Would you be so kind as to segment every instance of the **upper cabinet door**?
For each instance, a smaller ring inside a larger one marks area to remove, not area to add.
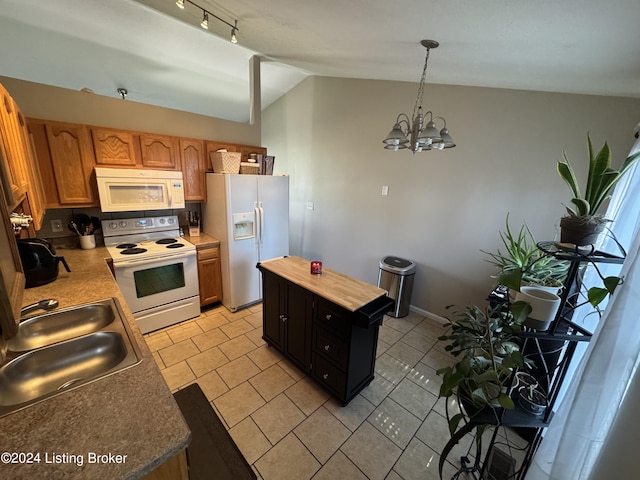
[[[183,175],[185,191],[185,201],[206,201],[205,166],[204,142],[201,140],[180,138],[180,147],[181,167]]]
[[[34,228],[37,230],[41,229],[45,211],[45,197],[40,169],[35,154],[35,148],[33,139],[27,121],[19,110],[17,111],[18,125],[21,131],[21,140],[23,145],[25,164],[28,181],[27,195],[30,212],[33,219]]]
[[[179,156],[177,152],[178,147],[176,145],[175,138],[171,136],[148,134],[144,133],[140,135],[140,142],[142,158],[142,163],[144,167],[151,168],[177,170]]]
[[[92,178],[95,162],[88,128],[84,125],[55,122],[47,122],[45,126],[51,160],[56,182],[60,205],[98,205],[95,183]]]
[[[140,162],[137,161],[138,155],[136,146],[137,136],[131,132],[122,130],[98,128],[92,128],[91,132],[95,154],[95,161],[97,166],[104,166],[125,167],[129,166],[134,167]]]
[[[24,199],[28,186],[28,179],[24,154],[24,150],[21,141],[21,131],[18,122],[16,105],[7,91],[0,85],[1,104],[0,105],[0,133],[4,147],[2,151],[3,157],[3,168],[7,177],[5,183],[9,191],[6,195],[10,209],[15,208],[18,203]]]

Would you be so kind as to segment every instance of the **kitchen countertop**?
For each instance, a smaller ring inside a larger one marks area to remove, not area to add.
[[[120,303],[143,358],[139,364],[15,412],[0,419],[0,450],[11,453],[40,454],[40,463],[25,464],[0,462],[0,477],[13,480],[41,478],[54,479],[135,479],[143,476],[185,448],[190,440],[190,432],[175,401],[158,368],[112,276],[105,259],[110,257],[105,247],[90,250],[70,249],[57,249],[57,254],[65,257],[71,270],[69,274],[60,266],[58,279],[52,283],[24,291],[23,306],[48,298],[56,298],[62,308],[113,297]],[[109,463],[89,463],[92,453],[100,455],[113,455]],[[114,455],[127,456],[119,459]]]
[[[193,236],[185,235],[184,238],[188,241],[196,246],[196,249],[219,246],[220,245],[220,241],[214,237],[211,236],[201,231],[199,236]]]
[[[356,279],[330,269],[323,266],[321,275],[310,274],[310,261],[296,256],[290,256],[267,260],[260,263],[261,267],[274,273],[324,298],[353,312],[364,306],[379,297],[386,294],[386,291],[363,281]]]

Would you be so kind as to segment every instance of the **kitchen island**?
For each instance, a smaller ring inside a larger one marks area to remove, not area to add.
[[[48,298],[59,300],[59,309],[114,297],[119,303],[141,352],[142,360],[139,364],[14,412],[0,419],[0,451],[15,454],[16,463],[0,462],[0,478],[13,479],[135,479],[144,477],[158,467],[165,468],[169,465],[184,469],[184,451],[190,440],[190,432],[175,401],[158,368],[112,276],[106,261],[109,257],[105,247],[90,250],[58,249],[58,255],[64,255],[71,270],[69,273],[60,268],[58,279],[50,284],[24,290],[23,306]],[[179,478],[173,474],[165,478]],[[33,463],[24,463],[30,457]]]
[[[373,380],[379,327],[385,313],[393,308],[395,302],[386,295],[387,291],[327,268],[320,274],[311,274],[309,261],[295,256],[266,260],[257,265],[263,276],[263,338],[267,343],[281,352],[336,398],[345,405]]]

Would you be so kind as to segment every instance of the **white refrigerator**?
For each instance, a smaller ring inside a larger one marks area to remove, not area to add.
[[[289,176],[206,173],[207,201],[203,204],[202,227],[204,232],[220,240],[221,267],[222,273],[222,304],[233,312],[240,308],[260,301],[262,297],[261,277],[256,265],[261,261],[289,254]]]

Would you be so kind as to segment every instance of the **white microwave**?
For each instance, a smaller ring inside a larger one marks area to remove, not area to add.
[[[101,209],[104,212],[177,209],[185,207],[184,192],[183,172],[152,170],[105,168],[96,167],[95,170]]]

